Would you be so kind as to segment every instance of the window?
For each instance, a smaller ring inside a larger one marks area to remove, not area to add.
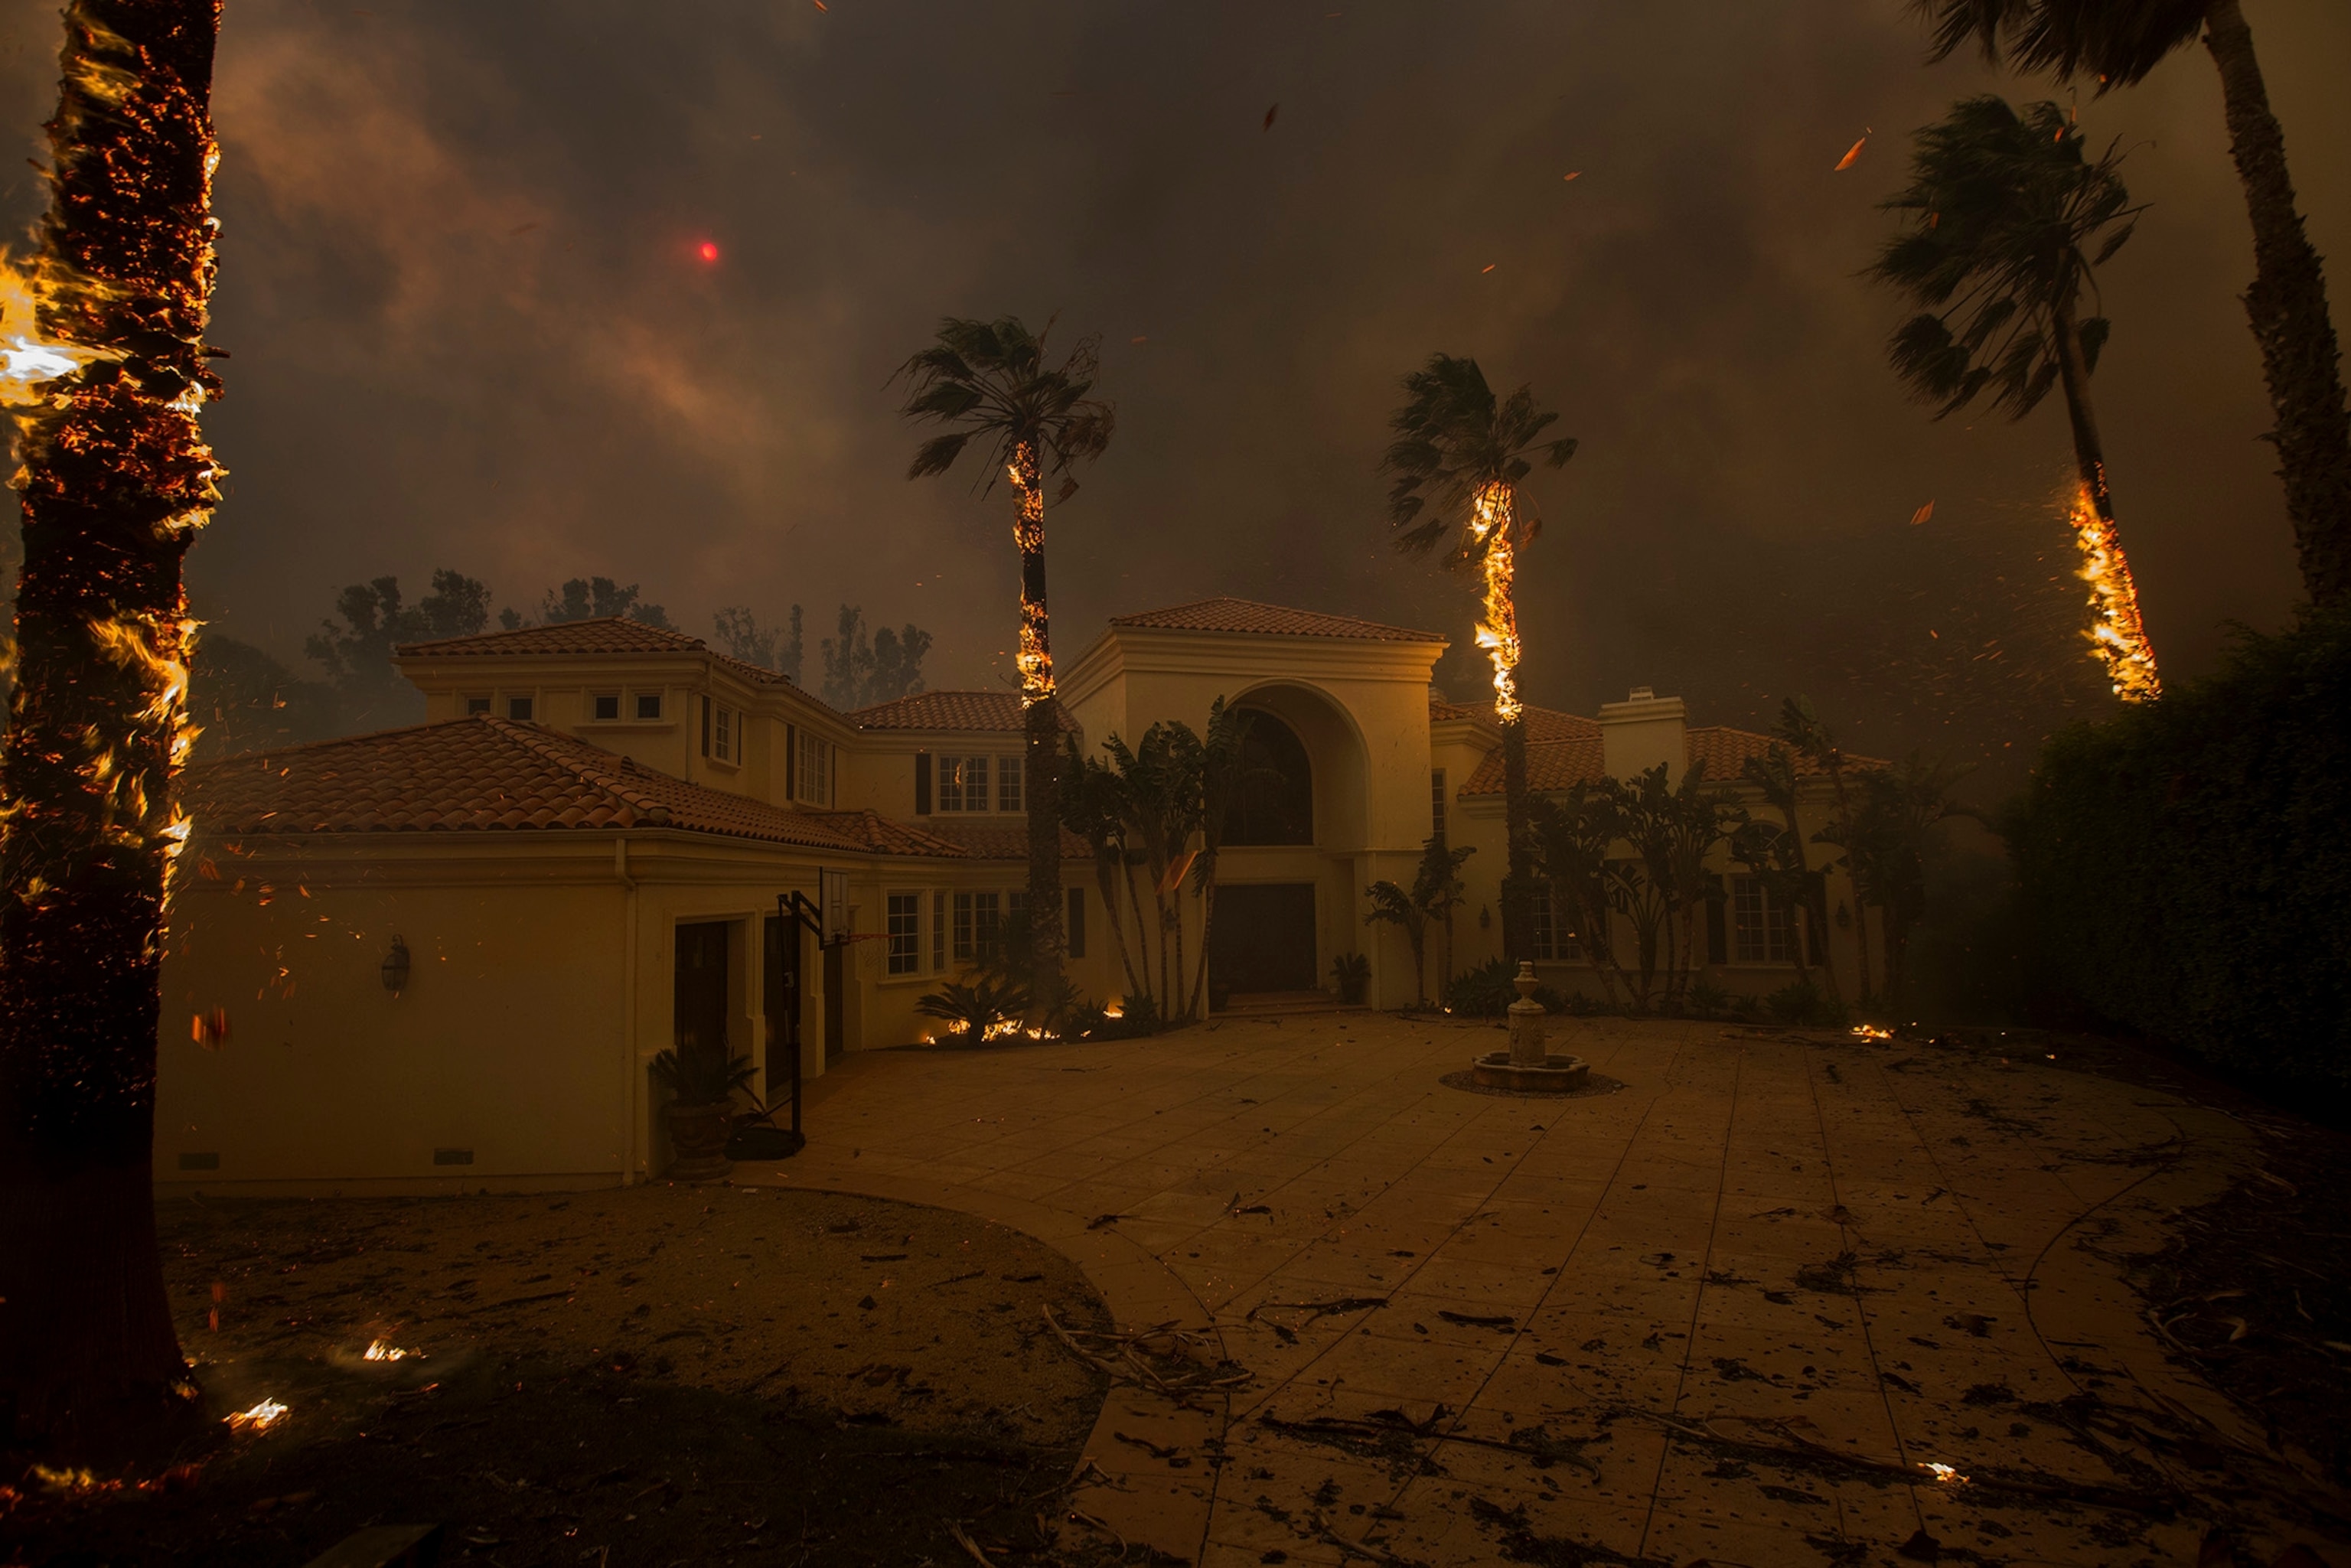
[[[486,716],[492,712],[493,699],[487,695],[465,696],[464,710],[467,716]]]
[[[999,811],[1017,813],[1023,810],[1022,788],[1023,784],[1022,758],[1016,755],[998,758],[998,792],[997,808]]]
[[[621,716],[622,700],[618,694],[598,694],[591,696],[591,711],[593,718],[600,721],[618,720]]]
[[[511,721],[528,722],[532,720],[534,706],[533,698],[529,696],[512,696],[507,699],[507,716]]]
[[[1432,833],[1441,840],[1447,834],[1447,807],[1446,773],[1443,768],[1432,769]]]
[[[738,734],[740,716],[736,710],[721,706],[715,708],[712,757],[718,761],[740,762]]]
[[[832,801],[831,774],[833,748],[830,743],[803,730],[799,736],[799,758],[796,783],[797,798],[805,803],[829,807]]]
[[[1789,910],[1771,894],[1766,883],[1758,877],[1745,876],[1732,880],[1733,960],[1740,963],[1787,962],[1791,958],[1792,936]]]
[[[947,963],[947,895],[942,891],[932,895],[933,921],[931,934],[931,967],[933,971],[945,970]]]
[[[657,692],[635,694],[635,716],[639,721],[658,720],[663,716],[663,695]]]
[[[917,973],[920,966],[920,935],[921,894],[914,893],[889,893],[886,898],[886,972],[891,975],[908,975]]]
[[[1582,957],[1579,943],[1571,921],[1558,905],[1554,890],[1546,884],[1537,887],[1534,895],[1532,956],[1538,961],[1571,961]]]
[[[1002,912],[1001,894],[992,891],[980,893],[958,892],[954,894],[953,952],[956,963],[990,961],[996,955],[1000,934]]]

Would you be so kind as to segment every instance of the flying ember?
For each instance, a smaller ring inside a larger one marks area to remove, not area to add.
[[[224,1418],[226,1424],[237,1431],[256,1431],[267,1429],[288,1413],[288,1406],[273,1399],[265,1398],[247,1410],[232,1414]]]
[[[698,246],[696,253],[700,260],[706,264],[714,264],[718,261],[720,254],[719,248],[714,241],[704,241]]]

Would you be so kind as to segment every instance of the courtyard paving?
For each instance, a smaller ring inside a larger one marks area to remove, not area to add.
[[[1134,1383],[1116,1385],[1093,1435],[1072,1525],[1204,1563],[2189,1563],[2217,1524],[2265,1563],[2335,1504],[2299,1455],[2273,1453],[2233,1406],[2174,1359],[2126,1281],[2126,1260],[2161,1247],[2168,1216],[2217,1196],[2252,1165],[2256,1141],[2231,1114],[2030,1054],[1710,1024],[1553,1019],[1554,1038],[1622,1088],[1553,1103],[1477,1093],[1439,1082],[1502,1038],[1489,1027],[1352,1012],[1217,1023],[1144,1041],[852,1054],[812,1088],[804,1155],[737,1178],[940,1203],[1021,1227],[1079,1261],[1127,1329],[1173,1322],[1249,1375],[1225,1394],[1176,1400]]]

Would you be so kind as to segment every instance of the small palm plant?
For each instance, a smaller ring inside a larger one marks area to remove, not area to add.
[[[956,1038],[967,1044],[981,1041],[1000,1024],[1019,1019],[1031,1005],[1028,992],[1017,985],[979,977],[971,981],[946,981],[939,991],[923,995],[914,1005],[919,1013],[948,1022]]]
[[[1033,940],[1040,986],[1059,989],[1064,946],[1060,861],[1059,713],[1050,646],[1045,565],[1045,481],[1053,475],[1062,478],[1055,500],[1066,501],[1078,487],[1073,469],[1102,455],[1115,427],[1113,405],[1090,396],[1098,371],[1098,337],[1081,338],[1057,368],[1047,362],[1045,333],[1033,333],[1016,317],[991,321],[952,318],[941,321],[933,344],[911,357],[900,370],[910,392],[900,412],[910,420],[948,427],[921,444],[908,469],[909,479],[946,474],[973,441],[980,442],[987,459],[983,494],[1004,474],[1019,502],[1013,531],[1021,573],[1018,665],[1024,707],[1029,907],[1034,914]]]
[[[727,1104],[737,1092],[747,1088],[758,1073],[749,1055],[727,1056],[723,1051],[664,1049],[655,1056],[651,1065],[654,1080],[672,1093],[675,1104],[685,1107]]]
[[[2119,539],[2089,384],[2111,324],[2100,314],[2083,315],[2083,295],[2097,305],[2095,272],[2128,240],[2140,209],[2130,205],[2115,149],[2093,161],[2067,110],[2045,100],[2017,110],[1994,94],[1960,100],[1944,120],[1917,131],[1910,186],[1883,206],[1911,216],[1868,272],[1925,308],[1895,330],[1888,358],[1915,397],[1947,417],[1989,392],[1991,408],[2021,420],[2060,386],[2070,418],[2078,483],[2072,516],[2095,615],[2090,639],[2119,696],[2148,701],[2159,695],[2154,654],[2140,619],[2137,593]]]
[[[1573,438],[1538,439],[1559,416],[1539,407],[1527,385],[1498,400],[1475,361],[1439,353],[1403,380],[1408,401],[1392,418],[1393,439],[1381,466],[1393,479],[1389,510],[1400,549],[1424,557],[1449,539],[1448,564],[1475,566],[1482,575],[1484,616],[1476,632],[1492,664],[1496,718],[1503,728],[1508,864],[1503,894],[1505,954],[1513,963],[1531,956],[1534,873],[1523,717],[1516,677],[1521,653],[1513,598],[1517,558],[1539,532],[1540,517],[1519,490],[1538,455],[1552,467],[1562,467],[1577,449]]]

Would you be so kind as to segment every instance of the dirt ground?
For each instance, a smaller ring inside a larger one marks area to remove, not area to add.
[[[654,1186],[565,1195],[383,1199],[169,1201],[161,1212],[166,1269],[183,1342],[216,1416],[277,1400],[289,1412],[265,1431],[214,1441],[162,1485],[124,1492],[36,1479],[0,1526],[0,1552],[10,1564],[300,1564],[366,1524],[442,1521],[448,1527],[443,1561],[554,1565],[969,1563],[951,1523],[998,1562],[1039,1561],[1060,1493],[1101,1406],[1105,1382],[1051,1333],[1045,1309],[1076,1330],[1109,1327],[1101,1301],[1069,1260],[1023,1235],[944,1209],[777,1189]],[[372,1343],[404,1353],[398,1360],[366,1360]]]

